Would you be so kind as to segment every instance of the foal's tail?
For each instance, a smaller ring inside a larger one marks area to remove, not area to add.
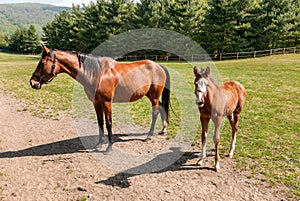
[[[166,113],[166,119],[168,123],[169,121],[169,113],[170,97],[170,77],[168,69],[164,66],[161,65],[162,69],[165,71],[166,77],[166,81],[163,92],[162,93],[162,106]]]

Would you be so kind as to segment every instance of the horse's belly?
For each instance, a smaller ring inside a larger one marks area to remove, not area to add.
[[[120,86],[116,88],[114,95],[113,102],[130,102],[135,101],[140,99],[144,96],[146,95],[149,90],[150,86],[148,85],[138,88],[125,86],[125,87]]]

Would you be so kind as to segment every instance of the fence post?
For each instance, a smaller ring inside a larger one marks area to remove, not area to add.
[[[237,51],[237,61],[239,58],[239,53]]]
[[[272,49],[270,49],[270,57],[272,54]]]
[[[194,61],[193,58],[193,53],[192,55],[192,60],[191,58],[192,62]]]
[[[283,48],[283,54],[285,54],[285,48]]]
[[[254,51],[254,58],[256,58],[256,51]]]
[[[222,59],[222,53],[220,53],[220,62]]]
[[[296,52],[296,47],[294,47],[294,55]]]

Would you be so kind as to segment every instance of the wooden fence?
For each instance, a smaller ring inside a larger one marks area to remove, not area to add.
[[[227,60],[239,59],[248,58],[254,58],[268,56],[283,54],[295,54],[300,52],[300,49],[296,47],[290,47],[286,48],[281,48],[265,50],[246,52],[227,53],[213,54],[209,55],[205,54],[181,55],[174,55],[169,53],[165,55],[143,55],[145,56],[137,55],[131,55],[125,56],[118,58],[118,60],[123,61],[132,61],[145,59],[149,59],[155,61],[175,61],[173,62],[187,61],[185,60],[192,62],[197,61],[220,60],[218,61]]]

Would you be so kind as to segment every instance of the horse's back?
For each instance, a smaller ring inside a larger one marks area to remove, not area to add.
[[[160,97],[162,89],[165,84],[166,80],[166,76],[163,69],[160,66],[160,65],[150,60],[142,60],[140,61],[126,63],[116,62],[112,70],[116,76],[117,79],[116,84],[116,90],[114,96],[114,101],[119,102],[123,102],[134,101],[139,99],[148,94],[150,90],[154,90],[156,94],[152,95],[156,97]]]

